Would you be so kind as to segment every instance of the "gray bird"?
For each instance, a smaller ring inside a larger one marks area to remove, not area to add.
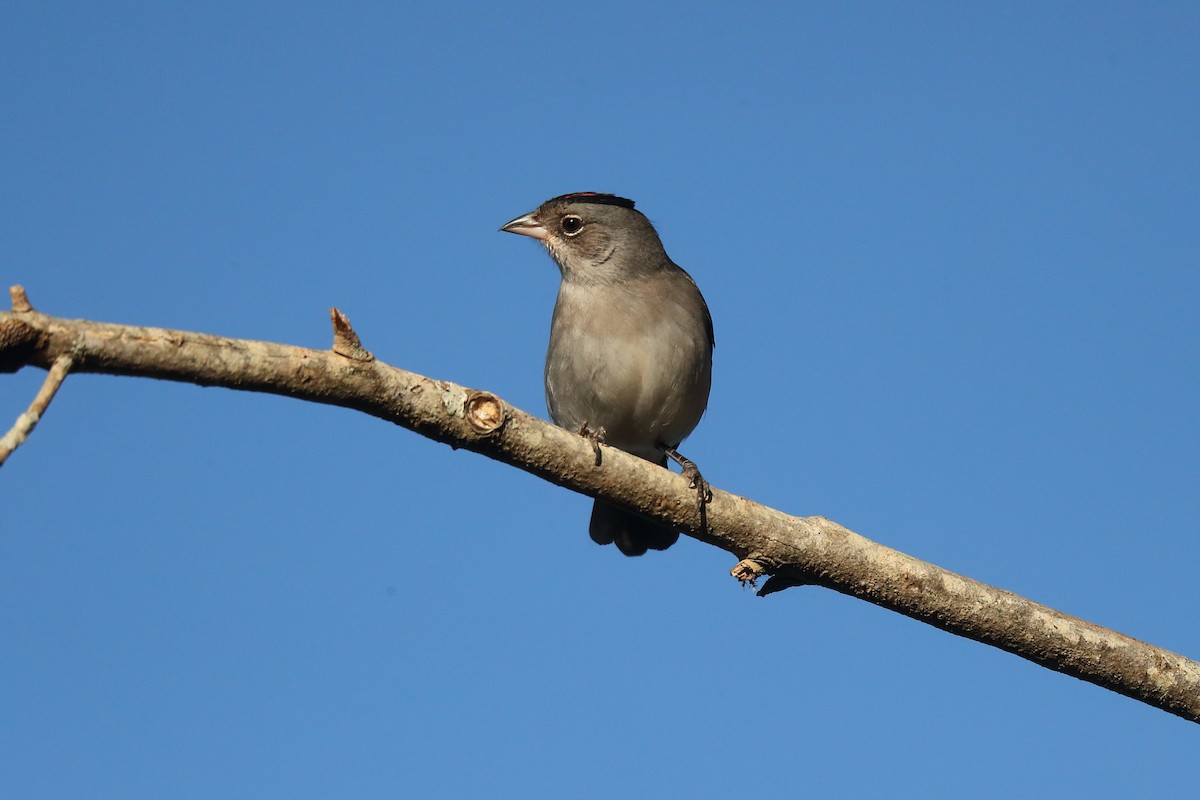
[[[694,465],[675,450],[701,419],[709,397],[714,336],[710,312],[694,280],[669,258],[652,224],[629,200],[608,194],[584,192],[559,196],[504,225],[500,230],[536,238],[546,247],[561,273],[545,368],[545,391],[550,416],[559,427],[575,430],[664,467],[668,456],[679,462],[700,493],[702,505],[707,489]],[[601,545],[613,543],[627,556],[643,555],[648,549],[665,550],[678,539],[679,532],[597,499],[588,528],[592,539]]]

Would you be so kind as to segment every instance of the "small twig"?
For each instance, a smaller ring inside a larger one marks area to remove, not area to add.
[[[27,410],[19,416],[12,427],[0,440],[0,467],[4,464],[13,451],[27,440],[44,413],[73,365],[73,357],[69,354],[63,354],[56,359],[48,372],[47,376],[37,394]]]

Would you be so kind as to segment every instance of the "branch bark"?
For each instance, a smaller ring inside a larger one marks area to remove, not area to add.
[[[591,442],[505,403],[493,394],[418,375],[380,362],[364,349],[343,314],[333,309],[334,346],[327,351],[181,331],[55,318],[33,310],[19,287],[13,287],[13,311],[0,313],[0,372],[13,372],[27,365],[48,369],[68,357],[71,372],[140,376],[283,395],[358,410],[457,448],[467,449],[519,468],[566,488],[619,504],[673,526],[740,559],[733,571],[734,578],[750,583],[769,575],[760,596],[798,585],[818,585],[871,602],[955,634],[1003,649],[1040,665],[1095,684],[1196,722],[1200,722],[1200,663],[941,568],[869,540],[823,517],[795,517],[714,488],[704,521],[699,516],[694,491],[683,477],[607,446],[597,467]]]

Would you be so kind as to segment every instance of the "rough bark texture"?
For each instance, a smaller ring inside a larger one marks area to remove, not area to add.
[[[49,369],[65,355],[72,371],[148,377],[276,394],[356,409],[458,448],[471,450],[517,467],[569,489],[617,503],[674,526],[739,558],[733,576],[749,583],[769,575],[760,595],[804,584],[819,585],[871,602],[950,632],[997,647],[1054,670],[1084,680],[1200,723],[1200,663],[889,549],[822,517],[794,517],[715,488],[703,522],[697,509],[696,494],[683,477],[611,448],[604,448],[602,463],[597,467],[592,442],[506,404],[495,395],[420,376],[379,362],[363,348],[344,316],[334,310],[334,348],[326,351],[179,331],[54,318],[34,311],[17,286],[13,288],[13,312],[0,312],[0,373],[31,366]]]

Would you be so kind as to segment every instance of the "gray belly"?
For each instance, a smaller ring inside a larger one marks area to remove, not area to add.
[[[545,372],[546,394],[550,417],[561,427],[578,430],[585,422],[593,429],[604,428],[607,443],[657,463],[663,463],[660,445],[675,447],[694,429],[706,408],[711,377],[711,351],[703,321],[642,315],[634,325],[619,309],[600,319],[592,305],[585,314],[572,314],[565,307],[571,300],[560,295],[555,314]]]

